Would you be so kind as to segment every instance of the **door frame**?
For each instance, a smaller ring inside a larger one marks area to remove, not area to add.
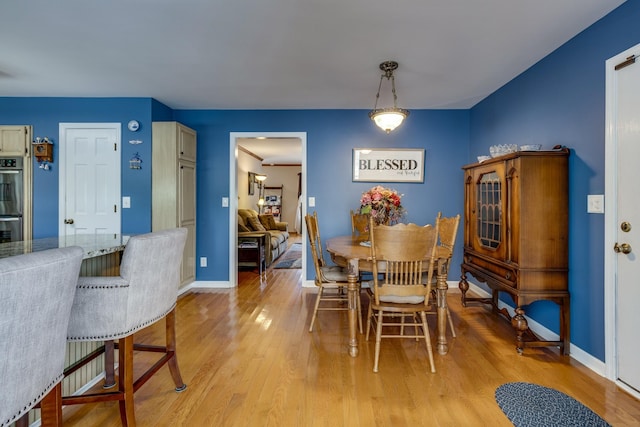
[[[229,275],[230,287],[237,288],[237,227],[238,191],[238,144],[237,140],[241,138],[256,138],[260,137],[271,138],[296,138],[300,139],[302,146],[302,155],[301,170],[302,174],[301,185],[302,213],[303,219],[306,214],[307,174],[306,160],[307,144],[307,132],[230,132],[230,151],[229,204]],[[304,286],[306,278],[306,251],[306,227],[301,226],[302,248],[302,282]]]
[[[618,188],[617,173],[618,142],[616,128],[617,113],[616,108],[616,97],[617,75],[614,67],[630,56],[640,52],[640,44],[639,44],[620,53],[606,61],[605,129],[605,198],[604,237],[604,295],[605,371],[606,378],[615,382],[618,386],[636,397],[640,398],[637,392],[618,380],[617,327],[617,316],[616,305],[618,264],[616,255],[612,249],[617,237],[617,192]]]
[[[66,149],[67,151],[66,136],[69,129],[108,129],[116,131],[117,139],[116,143],[120,149],[120,156],[122,155],[122,130],[121,123],[117,122],[98,122],[96,123],[59,123],[58,156],[59,162],[58,189],[59,193],[58,220],[58,232],[60,236],[66,234],[63,222],[66,211],[66,188],[65,184],[66,158]],[[118,168],[117,173],[115,173],[113,185],[117,188],[118,192],[117,197],[119,214],[118,218],[119,222],[119,229],[118,233],[121,234],[122,228],[122,211],[120,202],[122,195],[121,181],[122,165],[122,159],[120,158],[118,163]]]

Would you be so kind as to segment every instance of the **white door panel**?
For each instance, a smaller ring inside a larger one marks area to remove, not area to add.
[[[61,124],[61,151],[60,155],[63,160],[61,167],[60,212],[61,232],[68,235],[79,234],[100,234],[109,233],[120,234],[120,124]]]
[[[640,170],[637,165],[640,158],[640,64],[633,64],[617,71],[618,88],[617,93],[617,117],[616,124],[618,152],[617,237],[616,241],[620,252],[617,252],[618,273],[617,290],[618,379],[640,391],[640,365],[637,361],[637,355],[640,350],[640,333],[638,326],[637,303],[640,299],[640,284],[638,280],[640,272],[638,257],[640,253],[640,240],[637,236],[640,229],[640,200],[635,193],[640,182]],[[623,253],[622,244],[628,244],[632,252],[627,254]],[[623,232],[623,222],[630,224],[630,230]]]

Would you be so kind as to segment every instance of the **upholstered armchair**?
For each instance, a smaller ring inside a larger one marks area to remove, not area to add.
[[[82,248],[76,247],[49,250],[0,259],[0,350],[0,426],[7,426],[18,420],[40,401],[42,425],[62,425],[61,384],[65,362],[67,327],[83,254]]]
[[[133,393],[140,387],[163,365],[167,363],[178,392],[186,388],[179,371],[175,349],[175,309],[180,279],[181,262],[187,234],[185,227],[134,236],[127,241],[120,267],[120,277],[80,277],[78,283],[67,335],[68,341],[100,341],[119,340],[118,391],[63,397],[63,404],[91,403],[101,401],[119,400],[122,425],[135,425]],[[166,317],[166,347],[133,344],[133,333]],[[133,375],[133,350],[160,352],[164,354],[160,360],[134,382]]]

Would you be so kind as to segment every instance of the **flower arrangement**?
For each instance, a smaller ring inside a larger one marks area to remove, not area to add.
[[[360,201],[360,214],[370,214],[373,218],[376,224],[385,224],[389,225],[398,223],[405,214],[405,210],[401,205],[401,199],[402,195],[399,195],[396,190],[385,188],[381,186],[376,186],[362,194]]]

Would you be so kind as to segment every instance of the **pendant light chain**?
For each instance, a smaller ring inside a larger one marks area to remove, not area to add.
[[[387,134],[400,125],[409,114],[408,110],[397,107],[397,95],[395,85],[395,79],[393,71],[398,68],[398,63],[394,61],[384,61],[379,67],[383,72],[380,77],[379,85],[373,110],[369,112],[369,117],[375,122],[377,126],[384,130]],[[391,81],[391,88],[393,99],[393,107],[383,108],[378,109],[378,103],[383,80],[385,77]]]

